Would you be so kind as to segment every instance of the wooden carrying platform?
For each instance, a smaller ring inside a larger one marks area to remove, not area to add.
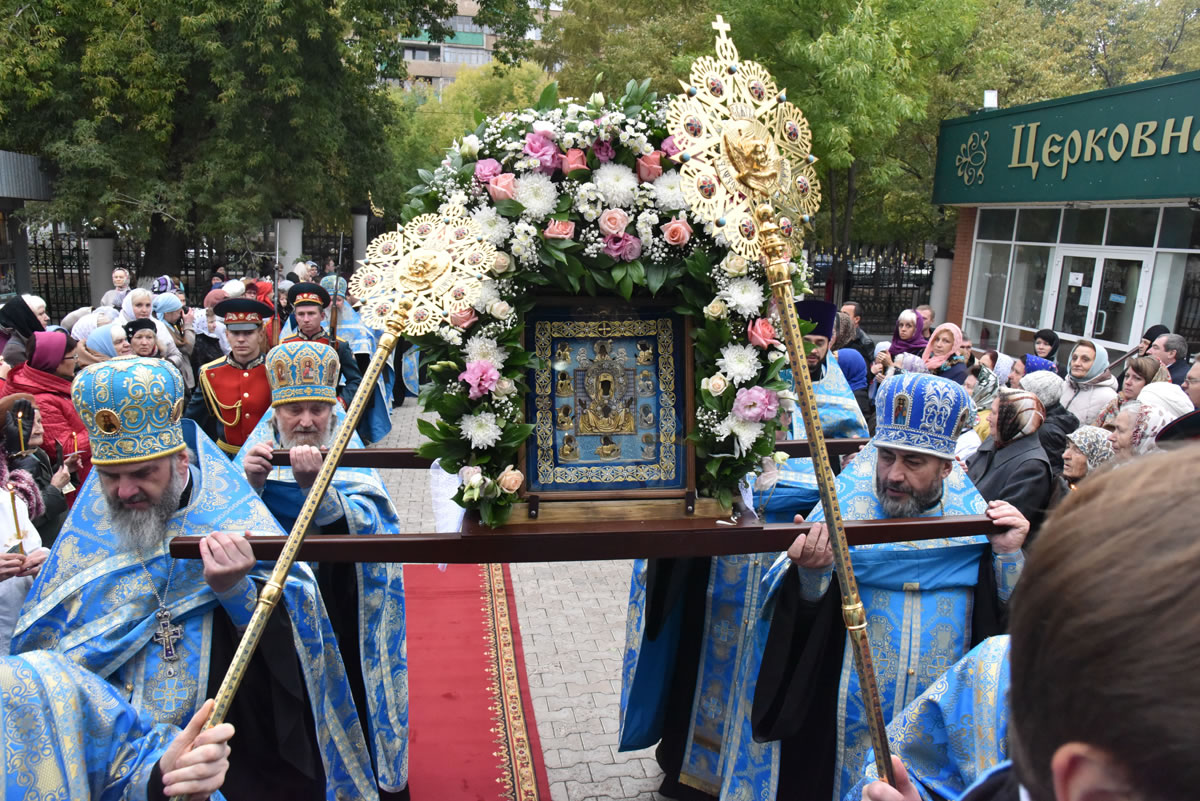
[[[481,563],[603,560],[711,556],[784,551],[810,524],[767,524],[744,515],[735,521],[710,499],[697,499],[694,514],[685,514],[685,501],[595,501],[583,507],[594,510],[589,520],[571,519],[581,504],[573,503],[556,512],[554,503],[541,503],[537,520],[528,519],[528,508],[514,508],[510,524],[496,530],[482,525],[477,515],[467,512],[460,532],[442,533],[425,532],[383,535],[349,536],[314,535],[306,538],[297,557],[303,561],[336,562]],[[845,522],[850,546],[977,535],[992,529],[989,517],[971,516]],[[427,468],[431,463],[409,449],[358,449],[344,452],[341,465],[409,469]],[[278,557],[286,537],[252,538],[256,557],[267,561]],[[199,558],[199,537],[177,537],[170,542],[171,555],[181,558]],[[856,453],[866,439],[831,439],[826,441],[831,455]],[[808,456],[806,441],[779,442],[777,448],[795,456]],[[276,451],[273,464],[289,464],[287,451]]]

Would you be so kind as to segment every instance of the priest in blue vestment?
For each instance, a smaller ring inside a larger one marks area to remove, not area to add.
[[[19,656],[0,657],[0,731],[4,731],[3,774],[0,797],[15,799],[59,799],[77,801],[136,801],[194,794],[204,796],[219,789],[225,779],[234,727],[228,723],[200,732],[211,711],[211,702],[200,709],[182,732],[174,726],[153,723],[128,704],[110,684],[61,655],[45,651],[32,651]]]
[[[966,392],[944,377],[905,373],[885,381],[877,397],[877,431],[871,442],[837,478],[836,487],[842,514],[848,520],[987,514],[994,521],[976,536],[859,546],[851,548],[886,720],[890,720],[984,638],[1003,632],[1006,606],[1025,562],[1021,549],[1029,525],[1006,504],[985,502],[953,457],[956,438],[971,420]],[[777,559],[764,579],[757,625],[736,676],[737,724],[728,738],[722,764],[721,798],[841,799],[861,776],[870,745],[866,714],[841,614],[841,596],[826,528],[819,524]],[[824,520],[820,507],[810,519]]]
[[[53,550],[30,591],[13,637],[14,653],[40,649],[58,651],[111,683],[136,710],[157,722],[183,726],[207,697],[215,696],[272,565],[254,562],[252,536],[283,534],[268,510],[218,447],[191,420],[182,420],[184,387],[180,372],[160,358],[119,358],[89,366],[75,377],[71,397],[90,435],[94,470],[82,487]],[[227,717],[239,730],[239,752],[230,765],[224,795],[233,800],[375,798],[376,789],[344,667],[314,577],[306,566],[293,568]],[[177,560],[169,555],[169,540],[182,534],[203,535],[202,560]]]
[[[676,799],[714,798],[720,791],[723,756],[736,711],[736,674],[753,628],[751,617],[759,607],[760,582],[776,554],[745,554],[710,558],[643,560],[634,562],[622,679],[620,749],[632,751],[658,743],[656,757],[665,774],[660,793]],[[823,429],[828,437],[867,436],[867,429],[855,398],[829,350],[837,309],[832,304],[811,300],[796,303],[797,315],[815,326],[805,337],[810,347],[807,365],[815,385]],[[819,496],[811,460],[794,458],[781,468],[779,485],[755,496],[755,504],[769,521],[808,512]],[[803,423],[795,412],[792,425],[793,438],[805,439]]]
[[[382,799],[407,798],[408,697],[404,594],[401,563],[323,563],[315,566],[322,594],[346,665],[355,703],[370,743],[370,753]],[[329,446],[346,416],[335,395],[339,364],[334,348],[315,342],[298,340],[279,344],[266,355],[266,369],[272,392],[271,406],[250,435],[234,462],[283,528],[290,530],[324,460],[320,448]],[[399,533],[398,515],[376,469],[339,467],[315,514],[311,533],[360,535]],[[273,467],[270,462],[273,449],[290,449],[290,467]],[[351,438],[350,448],[364,447],[356,432]]]

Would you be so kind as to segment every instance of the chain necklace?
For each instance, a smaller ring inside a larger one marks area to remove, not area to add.
[[[174,662],[179,659],[179,655],[175,648],[175,641],[182,638],[182,627],[172,624],[170,613],[165,603],[165,597],[169,592],[176,560],[172,559],[163,593],[159,594],[153,578],[139,550],[136,555],[158,602],[158,607],[155,614],[158,623],[157,628],[152,636],[152,640],[162,646],[162,659],[167,662]]]

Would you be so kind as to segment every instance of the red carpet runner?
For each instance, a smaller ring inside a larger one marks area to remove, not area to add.
[[[413,801],[549,801],[548,784],[530,698],[508,568],[504,565],[450,565],[444,573],[432,565],[406,565],[404,570],[410,698],[410,726],[409,785]]]

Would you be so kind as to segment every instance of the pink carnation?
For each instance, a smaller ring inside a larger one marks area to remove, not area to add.
[[[524,150],[525,154],[539,161],[539,171],[548,174],[553,173],[558,166],[560,152],[556,144],[542,133],[526,133]]]
[[[487,185],[491,179],[501,174],[503,168],[498,160],[490,158],[486,158],[476,162],[475,166],[474,175],[477,182]]]
[[[469,362],[466,366],[466,370],[459,375],[459,380],[466,382],[470,388],[469,395],[470,400],[478,400],[495,388],[500,377],[498,371],[491,361],[485,359]]]
[[[776,392],[759,386],[739,389],[734,402],[733,411],[738,418],[750,422],[761,422],[772,419],[776,416],[779,406],[779,400]]]

